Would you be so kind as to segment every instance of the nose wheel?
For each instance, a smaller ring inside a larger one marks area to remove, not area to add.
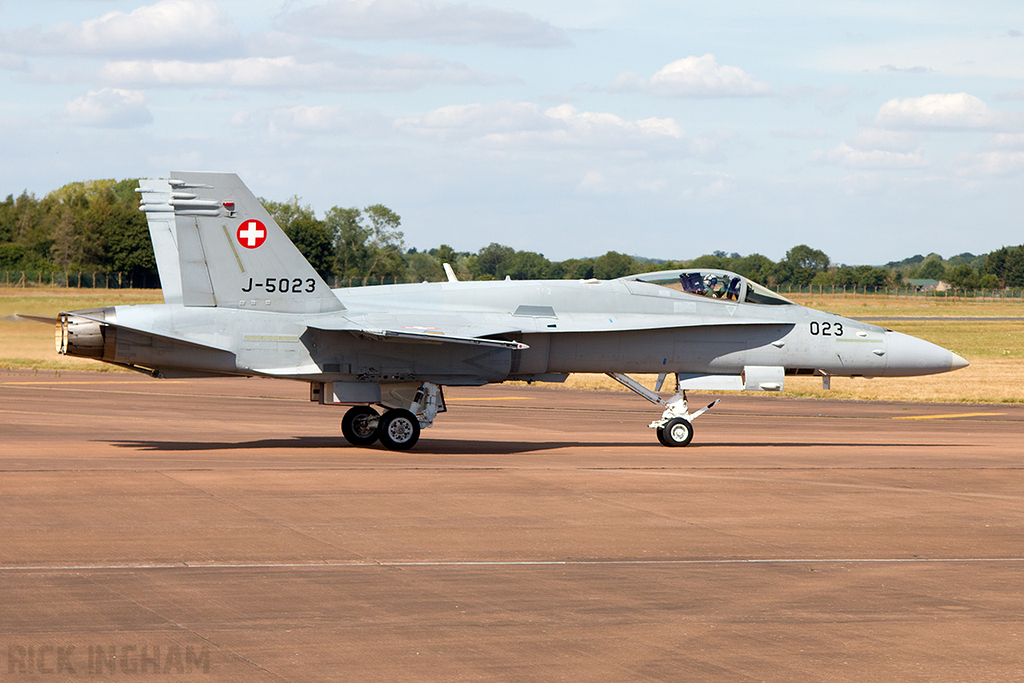
[[[657,438],[664,445],[670,447],[682,447],[688,445],[692,439],[693,435],[693,429],[691,423],[687,420],[683,418],[673,418],[667,422],[664,426],[657,427]]]

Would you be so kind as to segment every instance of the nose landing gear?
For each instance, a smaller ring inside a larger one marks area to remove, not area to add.
[[[693,437],[692,421],[719,403],[719,399],[692,413],[688,411],[687,401],[685,391],[678,390],[678,376],[676,393],[667,400],[624,374],[618,373],[606,373],[610,377],[646,400],[657,405],[664,406],[664,411],[660,419],[651,423],[648,427],[657,429],[657,438],[664,445],[670,447],[682,447],[688,445]],[[658,387],[660,388],[664,375],[659,378]]]

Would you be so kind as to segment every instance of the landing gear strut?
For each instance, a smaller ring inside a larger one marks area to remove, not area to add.
[[[679,390],[677,377],[676,393],[666,401],[654,391],[648,389],[625,374],[617,373],[606,373],[610,377],[646,400],[657,405],[664,406],[664,411],[661,418],[651,423],[648,427],[657,429],[657,438],[664,445],[670,447],[680,447],[688,445],[693,437],[692,421],[719,403],[719,399],[692,413],[688,412],[686,393]],[[659,378],[657,386],[659,390],[664,380],[664,374]]]

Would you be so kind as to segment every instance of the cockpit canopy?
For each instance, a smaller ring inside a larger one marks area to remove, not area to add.
[[[729,271],[706,269],[681,269],[630,276],[623,278],[663,286],[697,296],[747,303],[767,305],[793,305],[793,302],[761,285]]]

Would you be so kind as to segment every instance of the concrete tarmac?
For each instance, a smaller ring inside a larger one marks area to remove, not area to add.
[[[660,411],[629,393],[503,386],[446,390],[449,409],[407,454],[348,446],[338,432],[342,409],[309,404],[307,384],[255,379],[162,381],[126,374],[2,372],[0,376],[0,654],[3,681],[103,679],[225,681],[451,680],[470,681],[1009,681],[1024,678],[1024,406],[853,402],[736,395],[698,419],[691,447],[665,449],[646,426]],[[693,406],[714,397],[690,395]]]

